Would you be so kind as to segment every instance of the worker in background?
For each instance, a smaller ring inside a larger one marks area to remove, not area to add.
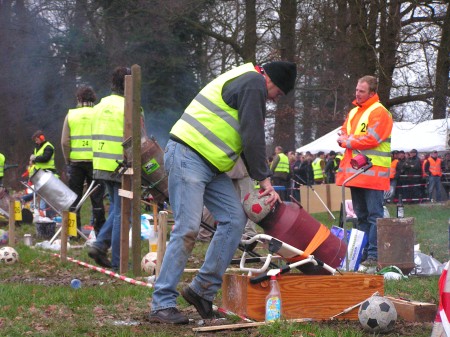
[[[61,138],[61,145],[64,159],[68,169],[68,184],[70,189],[77,194],[77,198],[69,210],[74,211],[83,195],[85,183],[89,187],[93,179],[93,169],[92,160],[93,156],[92,145],[92,135],[93,107],[96,100],[96,95],[93,89],[88,86],[82,86],[76,91],[77,108],[69,110],[64,121]],[[105,190],[104,184],[97,182],[95,191],[90,196],[92,208],[92,223],[97,236],[105,220],[105,211],[103,202],[103,198]],[[77,228],[81,228],[80,208],[77,212]]]
[[[1,152],[0,155],[0,187],[3,187],[3,181],[5,165],[5,157]]]
[[[325,155],[323,151],[319,151],[316,157],[312,163],[313,170],[314,174],[314,184],[318,185],[324,183],[325,183],[326,179],[325,168]]]
[[[442,163],[441,159],[438,157],[438,153],[435,149],[430,155],[430,156],[426,161],[424,167],[424,171],[427,176],[429,181],[428,184],[428,193],[431,203],[435,200],[438,202],[442,201],[441,192]],[[436,199],[433,198],[433,191],[435,193]]]
[[[33,153],[30,157],[30,165],[34,165],[34,170],[36,171],[40,169],[52,172],[57,178],[58,176],[56,170],[54,156],[55,158],[55,150],[53,145],[47,140],[45,135],[42,130],[38,130],[33,134],[32,139],[35,144],[35,148]],[[42,211],[46,211],[45,217],[52,218],[56,213],[45,202],[42,198],[39,206]]]
[[[241,239],[247,219],[230,177],[225,173],[231,170],[241,155],[250,177],[258,182],[262,190],[261,197],[266,196],[265,204],[269,207],[282,200],[274,189],[270,180],[271,172],[267,163],[265,152],[266,148],[264,126],[267,100],[275,100],[291,91],[294,87],[296,75],[296,67],[295,63],[278,61],[261,66],[255,66],[250,63],[237,67],[221,75],[204,87],[185,110],[170,132],[171,137],[166,147],[164,159],[165,168],[168,173],[169,195],[175,223],[163,261],[160,273],[155,283],[149,318],[149,322],[180,324],[187,324],[190,320],[176,308],[178,295],[177,286],[195,243],[204,206],[206,206],[217,222],[217,229],[207,250],[204,263],[190,284],[182,288],[182,296],[190,304],[194,306],[203,319],[215,318],[212,302],[221,287],[224,273],[229,265]]]
[[[394,197],[397,184],[397,178],[398,180],[397,172],[397,168],[399,153],[399,151],[395,150],[391,152],[391,156],[390,177],[390,187],[388,192],[386,192],[385,196],[386,202],[391,202],[391,199]]]
[[[94,113],[92,129],[93,171],[93,179],[103,181],[108,192],[110,200],[109,214],[105,222],[101,228],[96,240],[88,250],[89,257],[93,258],[97,264],[103,267],[118,270],[120,265],[120,239],[121,217],[121,199],[119,196],[119,190],[121,186],[121,176],[112,174],[118,167],[118,161],[123,161],[123,147],[122,147],[124,132],[124,106],[125,102],[124,95],[125,75],[131,75],[131,70],[126,67],[116,67],[113,72],[111,81],[112,85],[112,94],[103,98],[94,108]],[[111,245],[112,259],[108,260],[107,251]]]
[[[330,152],[326,162],[324,172],[325,170],[326,179],[326,183],[329,184],[334,184],[335,182],[335,175],[338,168],[339,167],[336,158],[336,152],[332,150]]]
[[[351,110],[341,128],[341,134],[337,141],[339,146],[346,149],[336,177],[336,184],[340,186],[358,171],[353,168],[349,161],[358,154],[357,150],[369,157],[373,165],[370,169],[358,175],[346,183],[346,187],[350,187],[353,207],[358,219],[358,229],[363,230],[369,241],[363,251],[363,264],[367,266],[376,265],[378,256],[377,245],[377,218],[383,218],[384,212],[383,206],[384,200],[384,191],[389,190],[390,186],[389,174],[391,161],[391,153],[390,140],[393,123],[391,114],[379,101],[377,92],[378,80],[372,76],[364,76],[358,80],[355,93],[356,99],[352,102],[356,107]]]
[[[275,154],[272,162],[270,168],[273,173],[272,178],[272,183],[274,186],[278,186],[282,187],[279,194],[283,201],[289,201],[289,189],[291,185],[290,182],[290,177],[291,175],[289,159],[287,155],[283,153],[283,148],[280,146],[275,146]]]

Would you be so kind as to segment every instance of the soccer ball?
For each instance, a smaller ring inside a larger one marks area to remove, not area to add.
[[[9,235],[8,232],[2,229],[0,229],[0,245],[4,245],[8,244],[9,239]]]
[[[249,193],[244,197],[243,204],[244,210],[248,218],[253,222],[258,223],[262,221],[270,212],[271,208],[270,204],[265,205],[265,202],[269,196],[268,195],[263,197],[259,198],[259,195],[265,191],[261,189],[259,190],[255,190]]]
[[[385,333],[393,330],[395,323],[397,319],[397,312],[394,305],[390,300],[385,297],[381,296],[372,296],[361,304],[358,313],[358,317],[361,324],[365,330],[374,333]]]
[[[10,247],[3,247],[1,248],[0,249],[0,263],[4,263],[10,265],[15,263],[19,260],[19,256],[17,252],[14,248]]]
[[[157,253],[155,252],[148,252],[143,258],[141,262],[141,267],[142,271],[151,276],[155,274],[157,258]]]

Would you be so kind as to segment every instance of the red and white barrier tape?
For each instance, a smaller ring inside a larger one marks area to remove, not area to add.
[[[426,186],[428,185],[424,183],[422,184],[417,184],[403,185],[399,185],[395,187],[397,188],[406,188],[413,187]]]
[[[107,269],[98,267],[87,263],[82,261],[77,260],[67,256],[67,260],[78,264],[87,268],[95,270],[113,277],[115,277],[126,282],[136,285],[140,285],[152,288],[154,286],[150,283],[148,283],[132,279],[132,278],[124,276],[118,273],[116,273]],[[55,253],[52,255],[61,258],[60,254]]]

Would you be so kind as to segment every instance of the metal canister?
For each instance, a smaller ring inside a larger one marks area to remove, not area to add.
[[[24,244],[27,246],[32,246],[32,238],[31,234],[24,234]]]

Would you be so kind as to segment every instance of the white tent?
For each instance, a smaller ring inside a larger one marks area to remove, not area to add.
[[[420,123],[402,122],[394,122],[391,138],[391,149],[409,151],[416,148],[420,152],[429,152],[433,150],[442,151],[450,149],[450,118],[444,119],[431,120]],[[344,149],[338,146],[336,141],[338,137],[338,132],[341,128],[341,126],[314,141],[297,149],[297,152],[304,152],[309,151],[314,154],[320,151],[327,153],[332,150],[343,153]]]

